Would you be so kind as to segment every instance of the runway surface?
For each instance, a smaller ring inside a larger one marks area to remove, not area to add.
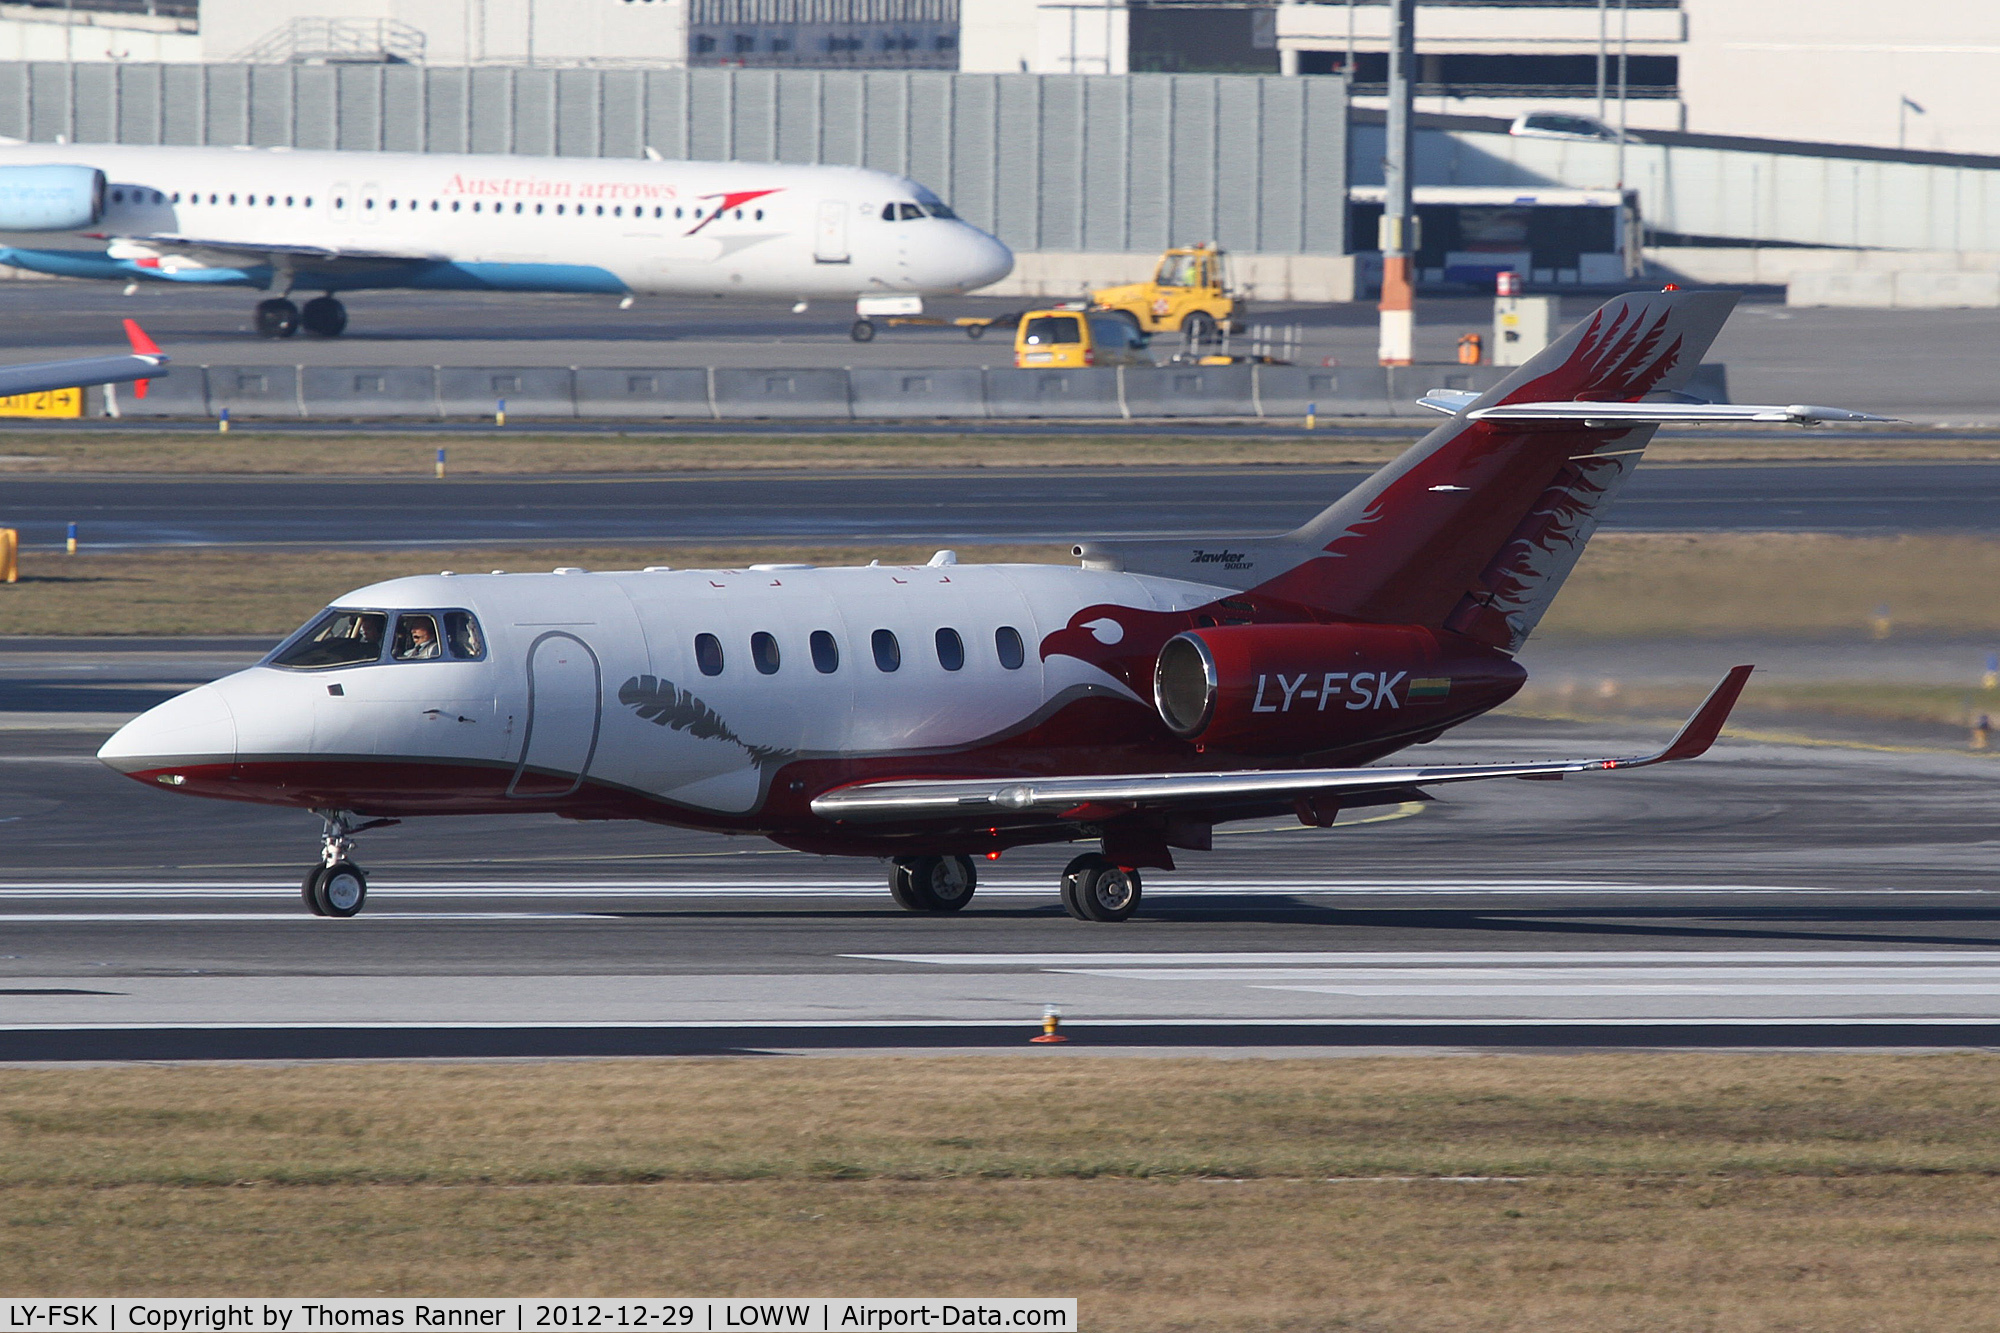
[[[339,339],[260,340],[251,330],[251,310],[263,292],[146,286],[127,298],[116,284],[74,281],[0,283],[0,348],[20,348],[18,360],[84,354],[123,344],[119,320],[136,314],[170,355],[184,362],[230,364],[584,366],[1003,366],[1011,363],[1011,339],[995,334],[975,343],[952,328],[887,328],[869,345],[849,340],[852,305],[829,301],[794,315],[783,300],[734,302],[645,298],[621,312],[615,298],[400,292],[349,295],[350,331]],[[1990,368],[2000,348],[2000,310],[1791,309],[1764,291],[1745,299],[1705,359],[1726,364],[1735,400],[1848,406],[1920,421],[1996,421],[2000,407]],[[1339,305],[1250,303],[1247,323],[1300,326],[1305,340],[1296,359],[1307,364],[1375,364],[1378,317],[1372,300]],[[1491,296],[1425,292],[1418,301],[1417,356],[1441,368],[1452,364],[1459,334],[1492,330]],[[931,314],[991,316],[1043,303],[1029,298],[969,297],[931,301]],[[1601,294],[1563,296],[1560,319],[1573,322],[1603,301]]]
[[[1209,469],[1119,468],[713,473],[628,477],[515,477],[464,479],[213,478],[29,475],[9,478],[0,523],[18,528],[29,548],[59,545],[71,521],[92,547],[230,544],[430,546],[544,543],[803,540],[983,543],[1148,535],[1249,534],[1287,531],[1369,475],[1371,468],[1243,467]],[[2000,515],[2000,463],[1789,464],[1783,465],[1652,464],[1636,471],[1605,520],[1606,530],[1891,532],[1990,531]]]
[[[930,919],[893,910],[874,862],[813,858],[761,844],[647,826],[483,817],[415,821],[363,837],[360,852],[374,882],[368,911],[350,922],[307,916],[295,885],[317,842],[309,816],[183,798],[129,782],[90,757],[113,713],[12,712],[0,758],[0,1059],[266,1058],[1021,1049],[1047,1004],[1060,1005],[1077,1050],[1314,1051],[1605,1045],[2000,1046],[2000,911],[1994,762],[1938,747],[1726,740],[1708,760],[1630,775],[1455,790],[1432,804],[1359,812],[1327,832],[1276,823],[1232,828],[1175,874],[1149,872],[1142,915],[1120,927],[1071,922],[1056,904],[1055,874],[1075,848],[1026,849],[981,866],[982,889],[966,913]],[[1658,743],[1664,727],[1493,718],[1425,749],[1426,760],[1635,753]],[[187,675],[235,660],[229,644],[187,644],[177,660]],[[175,662],[139,651],[134,664],[172,674]]]

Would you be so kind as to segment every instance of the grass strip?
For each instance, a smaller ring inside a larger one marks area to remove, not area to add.
[[[1966,589],[2000,586],[2000,540],[1971,536],[1846,537],[1817,534],[1605,534],[1593,540],[1538,632],[1575,638],[1783,636],[1857,638],[1872,632],[1876,613],[1887,606],[1892,633],[2000,634],[2000,599],[1967,596]],[[0,633],[33,635],[283,634],[333,598],[380,579],[441,570],[545,570],[560,566],[613,569],[665,563],[688,568],[738,567],[756,561],[917,563],[929,558],[942,541],[920,545],[765,544],[427,550],[168,548],[139,551],[27,552],[20,584],[0,587]],[[967,561],[1069,561],[1067,546],[961,546]]]
[[[1608,1055],[1240,1062],[1078,1058],[1030,1058],[102,1068],[0,1072],[0,1288],[11,1294],[1075,1294],[1090,1329],[1375,1330],[1988,1330],[2000,1288],[1999,1059],[1989,1055]]]
[[[1239,436],[1106,434],[1018,435],[956,433],[947,429],[921,434],[624,435],[537,433],[532,426],[506,433],[466,434],[416,430],[313,434],[240,426],[227,435],[152,431],[0,432],[0,472],[366,475],[432,475],[437,446],[447,447],[450,475],[624,473],[765,469],[856,469],[1115,466],[1378,465],[1393,458],[1435,423],[1413,420],[1357,426],[1343,422],[1341,435],[1307,432],[1297,423],[1271,422],[1269,434]],[[1854,433],[1800,435],[1775,429],[1722,437],[1694,434],[1660,439],[1647,453],[1652,462],[1973,461],[2000,459],[2000,435],[1911,440]]]

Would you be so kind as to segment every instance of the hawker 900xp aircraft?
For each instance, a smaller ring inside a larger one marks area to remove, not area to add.
[[[905,313],[911,296],[961,293],[1006,277],[1014,258],[997,239],[961,220],[931,191],[907,178],[861,168],[746,163],[195,147],[24,144],[0,139],[0,263],[67,277],[247,286],[277,293],[256,306],[256,329],[262,336],[339,335],[348,321],[339,291],[390,289],[856,299],[863,326],[872,301],[901,297],[903,303],[881,313]],[[320,292],[302,308],[290,299],[295,291]]]
[[[1080,920],[1121,921],[1139,904],[1142,869],[1172,869],[1175,849],[1207,849],[1216,823],[1286,813],[1323,827],[1342,809],[1415,799],[1430,785],[1500,777],[1550,778],[1697,757],[1714,741],[1751,668],[1735,667],[1676,739],[1651,756],[1469,766],[1379,767],[1372,761],[1436,736],[1510,698],[1526,677],[1514,659],[1660,422],[1883,420],[1833,409],[1699,404],[1677,394],[1734,305],[1734,294],[1667,291],[1614,298],[1492,391],[1428,397],[1450,419],[1302,528],[1281,537],[1085,542],[1080,567],[959,564],[945,551],[926,565],[452,575],[401,578],[350,592],[253,667],[159,705],[110,738],[99,757],[137,780],[187,794],[298,807],[323,818],[323,858],[305,877],[305,899],[320,914],[353,915],[366,894],[349,842],[360,830],[413,815],[545,811],[579,819],[636,819],[767,837],[795,849],[893,860],[892,894],[911,911],[957,911],[975,891],[974,859],[1024,844],[1097,840],[1061,877],[1064,904]]]

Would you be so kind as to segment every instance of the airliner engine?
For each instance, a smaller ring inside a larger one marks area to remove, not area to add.
[[[1527,674],[1505,654],[1417,626],[1353,624],[1262,624],[1205,628],[1181,633],[1163,645],[1155,670],[1155,704],[1163,719],[1177,735],[1207,748],[1248,755],[1302,755],[1337,748],[1382,735],[1388,722],[1409,724],[1394,731],[1425,732],[1497,705],[1518,691]]]
[[[26,165],[0,168],[0,231],[70,231],[94,225],[104,216],[107,179],[101,170],[81,165]]]

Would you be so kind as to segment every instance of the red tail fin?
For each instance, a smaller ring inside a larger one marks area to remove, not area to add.
[[[127,318],[122,322],[132,351],[135,355],[162,355],[161,349],[143,329],[135,319]],[[148,395],[150,380],[141,379],[134,382],[135,396],[142,399]]]

